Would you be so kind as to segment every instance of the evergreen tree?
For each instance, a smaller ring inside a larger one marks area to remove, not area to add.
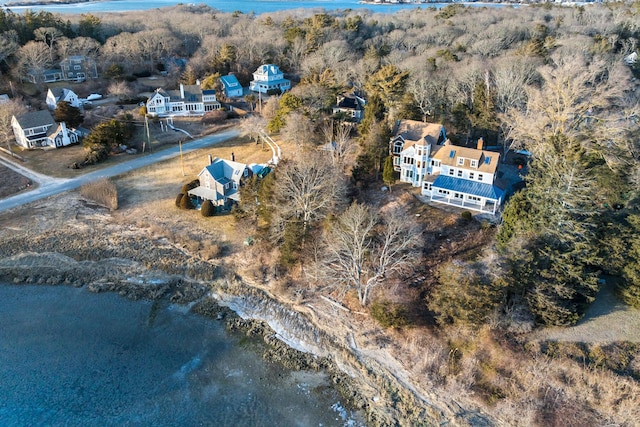
[[[394,169],[393,164],[393,157],[388,155],[385,159],[383,173],[383,181],[389,186],[390,190],[392,185],[396,182],[397,178],[397,173]]]
[[[56,108],[54,112],[54,120],[59,123],[64,122],[68,127],[72,128],[76,128],[84,121],[84,117],[81,112],[79,108],[72,106],[69,102],[65,101],[59,101]]]

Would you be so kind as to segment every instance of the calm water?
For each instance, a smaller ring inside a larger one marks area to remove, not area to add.
[[[215,9],[225,12],[240,11],[244,13],[254,13],[259,14],[294,9],[324,9],[328,10],[341,9],[367,9],[375,12],[386,13],[391,13],[406,9],[434,7],[439,8],[447,5],[442,3],[416,4],[390,4],[382,5],[360,4],[355,0],[295,0],[291,1],[279,0],[209,0],[190,2],[182,2],[174,0],[117,0],[113,1],[106,1],[64,5],[56,5],[21,7],[10,8],[17,13],[26,9],[49,11],[58,13],[117,12],[152,9],[171,6],[180,3],[206,4]],[[488,7],[504,6],[502,5],[492,4]],[[477,6],[486,6],[481,4]]]
[[[357,425],[340,407],[338,396],[323,373],[289,371],[263,360],[256,350],[258,343],[227,334],[219,322],[184,313],[182,307],[130,301],[113,294],[92,294],[86,290],[66,287],[0,285],[0,426],[61,426],[196,426],[332,426]]]

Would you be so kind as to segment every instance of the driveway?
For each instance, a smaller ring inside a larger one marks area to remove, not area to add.
[[[31,191],[18,194],[0,201],[0,212],[67,191],[76,189],[85,184],[95,181],[116,176],[159,162],[171,159],[181,154],[179,146],[174,146],[169,148],[143,156],[136,157],[130,160],[71,179],[61,179],[39,174],[10,161],[2,159],[2,163],[35,181],[40,185]],[[214,145],[220,142],[239,136],[240,132],[236,129],[232,129],[220,133],[203,137],[183,144],[182,152],[186,153]]]

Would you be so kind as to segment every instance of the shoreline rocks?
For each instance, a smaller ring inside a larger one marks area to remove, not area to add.
[[[253,287],[236,278],[215,280],[208,285],[181,276],[148,269],[139,262],[116,257],[95,261],[79,261],[55,252],[26,252],[0,259],[0,282],[51,285],[85,286],[92,292],[114,292],[134,300],[144,299],[153,300],[166,299],[172,303],[187,305],[192,313],[208,317],[214,321],[224,321],[229,331],[262,338],[268,348],[262,356],[293,370],[321,370],[327,372],[333,384],[351,408],[363,411],[368,426],[402,426],[435,425],[453,422],[459,425],[493,425],[481,415],[475,421],[460,419],[454,403],[440,405],[427,402],[402,384],[390,371],[375,360],[358,355],[347,344],[317,328],[304,314],[285,305],[261,290]]]

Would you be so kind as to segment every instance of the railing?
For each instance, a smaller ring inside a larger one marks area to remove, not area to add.
[[[494,213],[494,202],[489,202],[484,205],[480,203],[472,202],[467,200],[456,198],[450,198],[445,196],[431,195],[431,201],[450,205],[468,209],[471,210],[482,212]]]

